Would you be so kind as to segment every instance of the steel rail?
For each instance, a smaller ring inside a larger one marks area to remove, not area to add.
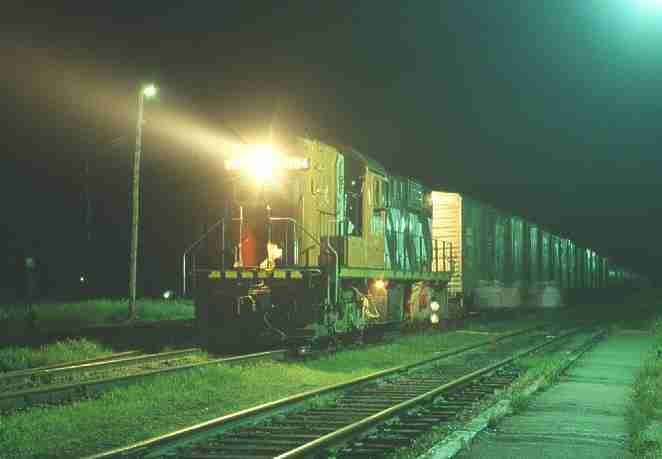
[[[103,370],[118,367],[132,366],[165,359],[183,356],[200,352],[200,348],[191,348],[187,349],[134,356],[116,356],[117,358],[108,359],[99,361],[77,362],[53,368],[46,368],[24,374],[14,375],[0,375],[0,384],[9,379],[29,379],[33,377],[38,378],[52,376],[60,376],[72,373],[79,372]]]
[[[142,352],[136,350],[132,351],[128,351],[94,358],[65,362],[44,366],[23,369],[4,372],[0,373],[0,383],[5,380],[22,377],[30,377],[44,371],[75,365],[79,365],[98,362],[101,362],[113,359],[138,355]]]
[[[64,398],[71,398],[80,392],[87,393],[98,393],[110,387],[129,384],[136,380],[144,379],[153,376],[157,376],[175,372],[202,368],[213,365],[238,363],[261,358],[286,354],[284,349],[222,358],[199,363],[195,363],[160,369],[150,370],[132,374],[107,378],[102,378],[67,384],[45,386],[40,388],[28,389],[0,394],[0,410],[23,407],[42,401],[49,401],[60,400]]]
[[[461,386],[493,371],[531,354],[551,344],[570,337],[583,329],[577,328],[523,351],[519,352],[512,356],[467,374],[418,396],[392,406],[370,416],[362,419],[277,456],[274,459],[288,459],[302,457],[313,454],[317,451],[328,448],[335,444],[344,441],[348,438],[375,426],[405,410],[412,408],[427,400],[432,399],[451,389]]]
[[[494,339],[484,340],[480,342],[443,352],[433,357],[420,360],[416,362],[383,370],[342,383],[332,385],[294,395],[229,414],[179,430],[145,440],[131,445],[91,455],[86,459],[101,459],[135,457],[144,453],[149,449],[161,447],[180,440],[188,436],[206,431],[249,418],[257,416],[322,395],[340,391],[389,376],[393,376],[450,357],[454,356],[510,338],[539,330],[550,326],[550,324],[544,324],[509,333],[503,334]]]

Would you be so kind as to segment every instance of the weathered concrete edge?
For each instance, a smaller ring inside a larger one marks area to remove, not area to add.
[[[457,430],[449,435],[440,442],[418,457],[418,459],[441,459],[452,458],[462,450],[471,444],[473,439],[488,426],[489,420],[495,417],[499,418],[512,413],[512,399],[509,393],[508,398],[499,400],[489,408],[485,410],[465,424],[464,428]],[[529,385],[524,388],[521,392],[524,397],[528,397],[538,391],[545,385],[546,375],[542,375]],[[592,345],[588,348],[569,356],[557,370],[555,374],[561,374],[566,371],[569,367],[582,357],[587,350],[593,347]],[[594,341],[598,333],[588,340],[589,342]],[[602,337],[607,336],[602,333]]]

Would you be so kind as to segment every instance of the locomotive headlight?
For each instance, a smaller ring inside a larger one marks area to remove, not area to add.
[[[282,167],[278,167],[282,161],[276,153],[273,147],[268,144],[262,144],[249,147],[239,156],[235,158],[225,160],[225,166],[226,170],[244,173],[251,175],[259,182],[271,181],[274,177],[275,173]]]
[[[256,145],[249,154],[249,164],[250,172],[254,175],[257,180],[262,181],[270,180],[273,178],[277,161],[273,149],[270,145]]]
[[[439,311],[440,307],[440,304],[436,301],[432,301],[430,304],[430,308],[432,312],[436,312]]]
[[[287,171],[304,171],[310,169],[311,163],[310,158],[300,157],[286,157],[282,155],[270,144],[261,144],[246,147],[242,146],[237,157],[225,160],[225,170],[237,172],[252,176],[258,183],[262,183],[272,181],[279,175]]]
[[[379,290],[383,290],[387,287],[387,283],[385,280],[381,279],[377,279],[374,283],[374,287]]]
[[[430,320],[431,324],[438,324],[440,319],[439,320],[439,316],[435,313],[432,313],[430,317]]]

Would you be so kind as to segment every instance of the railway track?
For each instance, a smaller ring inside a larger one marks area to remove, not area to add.
[[[516,360],[568,339],[584,329],[578,328],[563,331],[538,328],[504,336],[497,341],[493,340],[442,354],[432,359],[375,373],[343,384],[305,393],[235,413],[134,445],[93,456],[98,459],[136,457],[201,459],[206,458],[379,457],[409,443],[435,426],[453,420],[458,414],[476,401],[513,382],[519,375],[519,369],[514,364]]]
[[[199,348],[191,348],[182,350],[144,355],[139,351],[131,351],[113,354],[99,358],[61,363],[54,365],[4,373],[0,374],[0,389],[5,391],[37,385],[64,378],[75,373],[97,372],[122,366],[141,365],[149,362],[189,355],[199,352]]]
[[[388,457],[395,450],[409,447],[420,437],[429,432],[443,432],[444,436],[453,432],[455,428],[461,427],[463,417],[472,417],[480,407],[480,402],[511,385],[522,373],[522,368],[517,365],[517,360],[542,348],[562,344],[555,341],[525,351],[487,367],[480,369],[449,382],[413,400],[404,403],[397,410],[399,414],[391,417],[387,425],[380,423],[363,435],[359,435],[334,452],[335,458],[353,458]],[[578,346],[573,344],[573,351],[578,354],[585,352],[604,336],[604,329],[583,338]],[[297,454],[283,457],[299,457]]]
[[[88,359],[73,361],[69,361],[51,365],[38,367],[34,367],[21,370],[17,370],[0,372],[0,384],[4,381],[15,379],[19,379],[23,377],[30,377],[41,372],[74,365],[80,365],[90,363],[101,362],[114,359],[138,355],[142,352],[135,350],[129,351],[110,354],[105,356]]]
[[[239,363],[264,358],[273,358],[285,355],[285,350],[278,350],[198,361],[195,356],[201,352],[199,348],[181,350],[135,356],[136,351],[117,354],[108,357],[0,374],[0,411],[20,409],[36,404],[64,402],[98,394],[111,388],[128,385],[147,378],[182,371],[186,371],[211,365]]]

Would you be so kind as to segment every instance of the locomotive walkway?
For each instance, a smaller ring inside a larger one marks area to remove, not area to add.
[[[653,344],[654,338],[649,335],[636,332],[622,332],[612,336],[598,345],[581,359],[564,375],[559,383],[534,398],[528,408],[520,414],[504,418],[497,426],[495,431],[485,431],[476,436],[469,449],[463,451],[456,457],[464,459],[539,458],[630,458],[625,448],[626,427],[624,414],[635,372],[642,365],[642,360]],[[442,457],[434,455],[427,457]]]

